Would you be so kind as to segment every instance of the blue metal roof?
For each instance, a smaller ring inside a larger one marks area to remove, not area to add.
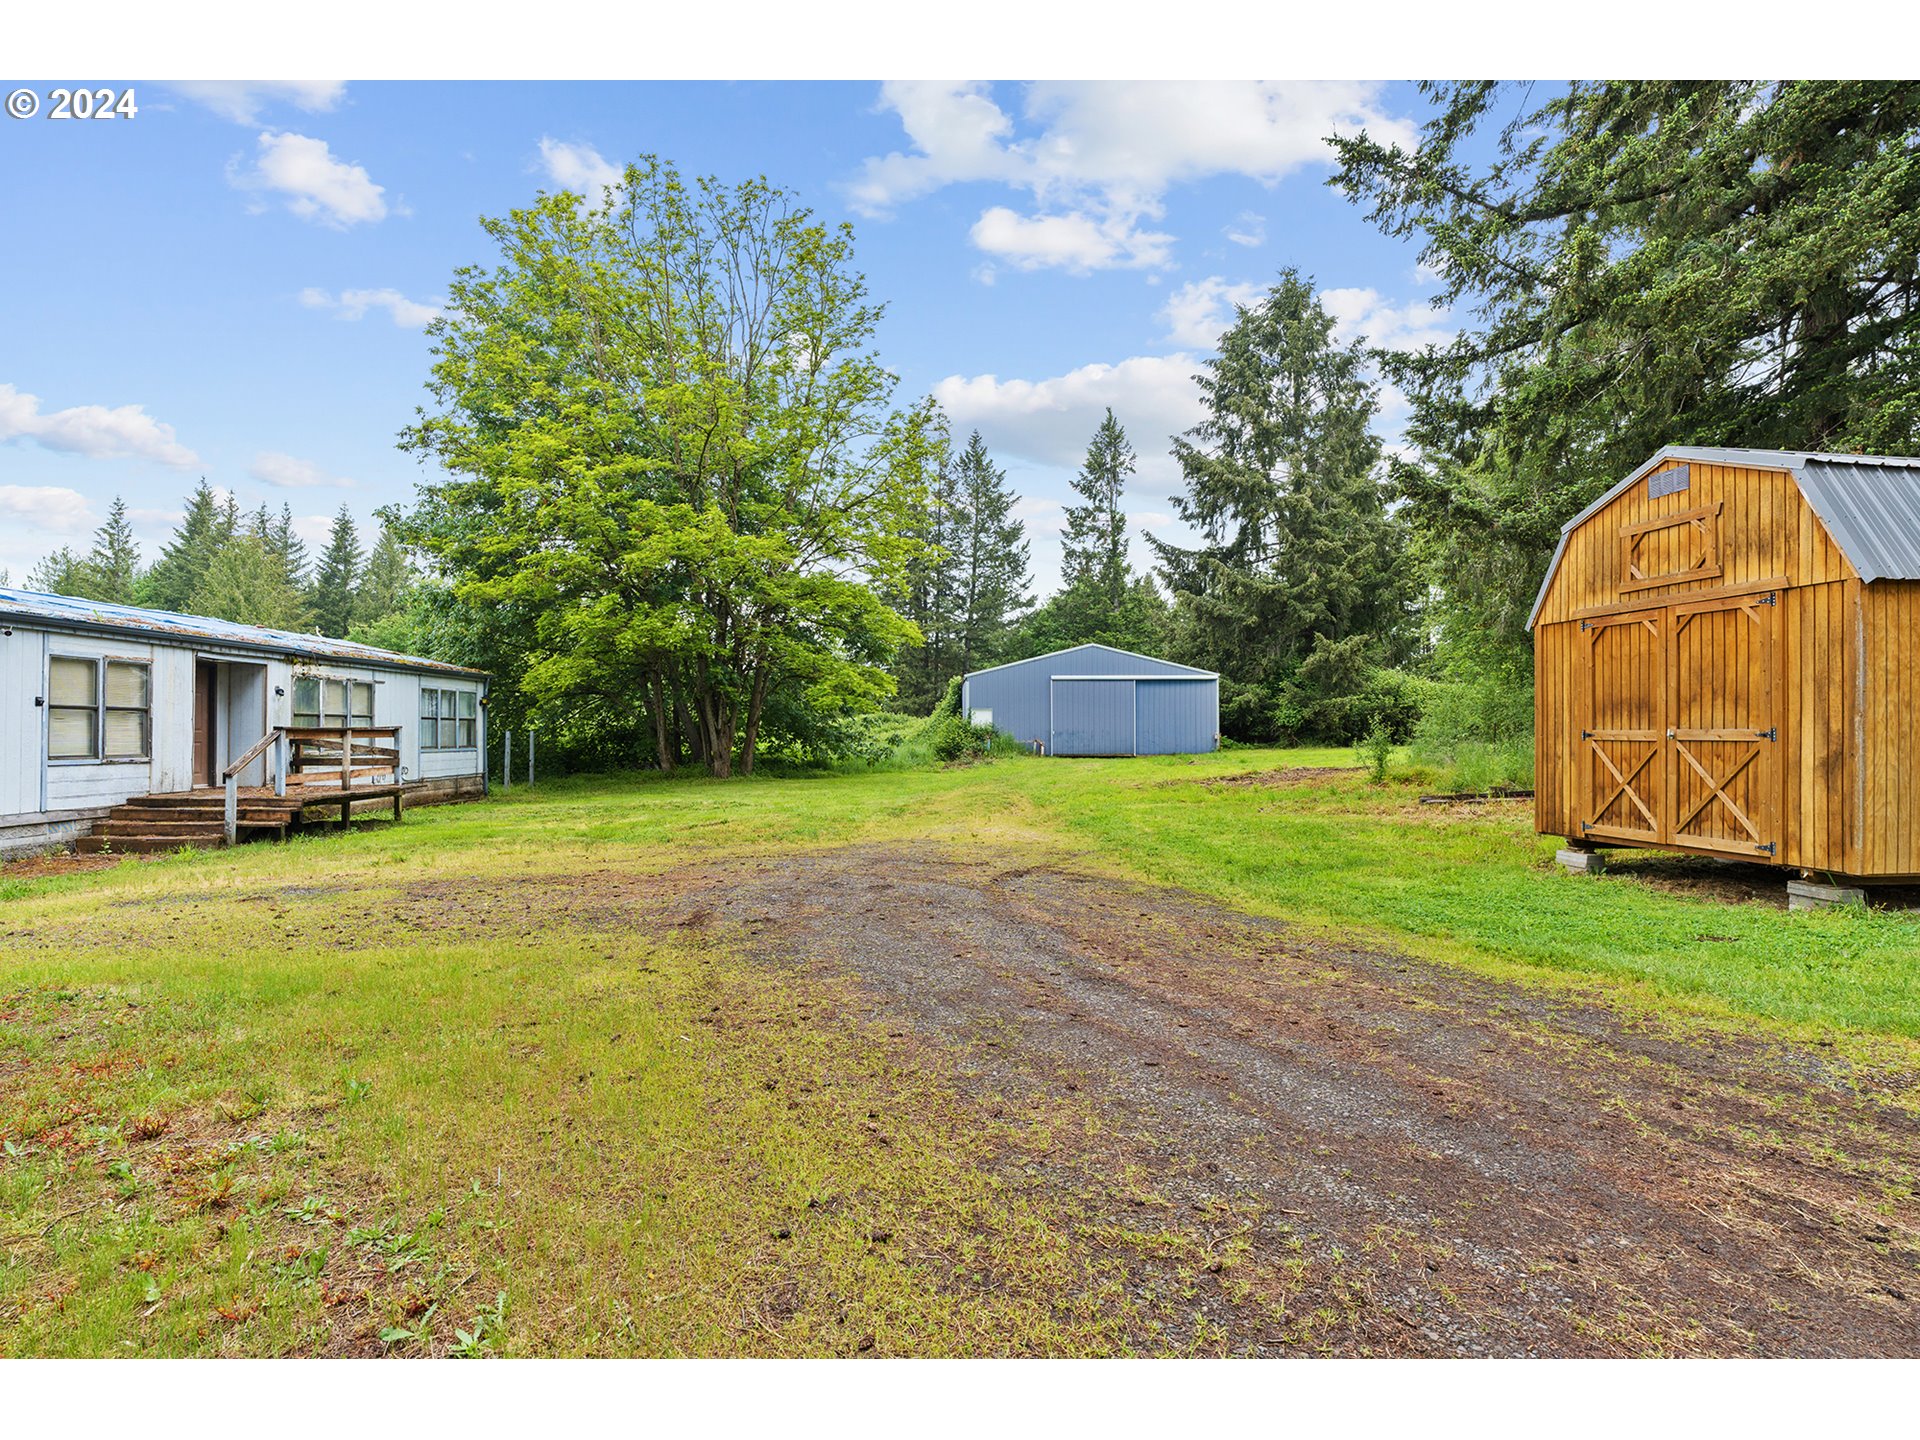
[[[327,636],[275,630],[215,618],[0,587],[0,624],[14,623],[64,629],[152,636],[187,642],[195,641],[286,656],[300,656],[388,668],[485,676],[485,671],[390,651]]]
[[[1528,621],[1529,630],[1535,625],[1572,532],[1659,465],[1669,460],[1780,470],[1790,474],[1841,552],[1863,580],[1920,580],[1920,458],[1714,447],[1667,446],[1663,448],[1563,526],[1559,543],[1547,570]]]

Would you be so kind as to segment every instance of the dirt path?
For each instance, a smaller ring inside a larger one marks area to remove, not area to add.
[[[1119,1235],[1140,1254],[1157,1233],[1169,1254],[1216,1245],[1222,1263],[1199,1266],[1193,1320],[1234,1352],[1281,1353],[1300,1344],[1302,1316],[1319,1348],[1407,1354],[1920,1354],[1920,1122],[1887,1099],[1912,1078],[1859,1075],[1821,1054],[1714,1035],[1692,1040],[1603,1007],[1375,950],[1317,943],[1174,891],[1130,887],[1051,869],[1012,869],[913,851],[846,850],[680,872],[672,878],[671,923],[726,927],[750,952],[779,963],[847,971],[913,1042],[960,1055],[961,1082],[983,1103],[1076,1121],[1041,1163],[1024,1154],[1007,1162],[1082,1208],[1091,1244]]]

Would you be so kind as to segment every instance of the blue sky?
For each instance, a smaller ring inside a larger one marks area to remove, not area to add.
[[[1231,311],[1287,264],[1315,276],[1347,333],[1389,342],[1449,333],[1409,247],[1380,236],[1332,189],[1322,137],[1334,129],[1409,135],[1422,110],[1412,87],[1334,82],[988,84],[768,83],[334,83],[169,85],[135,82],[139,114],[129,121],[0,120],[0,170],[7,178],[10,220],[0,233],[0,563],[18,584],[39,556],[63,543],[83,548],[115,494],[126,496],[150,560],[199,475],[251,507],[289,503],[315,546],[341,503],[366,522],[378,505],[407,500],[422,472],[393,442],[424,396],[428,320],[455,267],[491,258],[476,219],[526,202],[540,189],[581,188],[643,151],[728,179],[766,173],[827,218],[855,223],[860,266],[888,308],[880,344],[908,394],[935,393],[962,434],[977,426],[1021,493],[1041,590],[1057,582],[1059,518],[1076,458],[1106,405],[1112,405],[1141,455],[1128,506],[1137,526],[1174,536],[1167,438],[1196,416],[1192,374]],[[1391,438],[1398,420],[1390,394],[1381,429]]]

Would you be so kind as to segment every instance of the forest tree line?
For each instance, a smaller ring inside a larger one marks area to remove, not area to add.
[[[419,579],[398,539],[384,527],[370,549],[363,545],[357,523],[346,506],[337,511],[325,546],[316,557],[296,532],[291,507],[242,513],[232,495],[221,497],[203,480],[184,501],[182,517],[152,563],[143,558],[123,497],[116,497],[86,551],[63,547],[46,556],[26,577],[27,590],[212,617],[288,631],[357,638],[374,635],[406,608],[409,590]]]
[[[547,753],[573,764],[750,771],[761,754],[816,761],[848,751],[865,714],[928,711],[959,673],[1092,640],[1220,671],[1223,732],[1233,740],[1349,739],[1375,728],[1526,750],[1532,653],[1524,621],[1562,523],[1663,444],[1912,452],[1920,441],[1920,87],[1908,82],[1575,83],[1534,103],[1532,88],[1474,82],[1425,87],[1434,114],[1410,148],[1360,134],[1335,140],[1335,184],[1381,232],[1413,243],[1459,329],[1450,343],[1401,352],[1340,338],[1310,279],[1288,270],[1235,317],[1198,373],[1204,419],[1183,436],[1133,436],[1111,411],[1090,435],[1064,518],[1061,588],[1037,602],[1019,499],[980,434],[956,435],[931,400],[903,398],[874,346],[881,308],[854,267],[851,229],[824,224],[777,185],[684,179],[669,163],[644,158],[598,207],[561,194],[483,223],[498,260],[456,272],[435,339],[428,405],[401,445],[439,468],[412,506],[391,508],[372,555],[345,568],[292,555],[287,513],[241,516],[203,491],[166,554],[137,576],[107,526],[90,554],[53,556],[36,579],[270,624],[290,619],[493,670],[496,724],[539,724]],[[1130,537],[1124,503],[1140,445],[1167,444],[1182,478],[1174,503],[1192,538]],[[1383,382],[1409,399],[1405,442],[1390,453],[1378,430]]]

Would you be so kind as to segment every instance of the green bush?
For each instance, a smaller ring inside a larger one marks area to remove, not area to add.
[[[1370,782],[1377,785],[1384,784],[1388,777],[1390,761],[1395,742],[1394,736],[1384,719],[1376,716],[1367,733],[1356,745],[1356,757],[1368,771]]]
[[[994,751],[998,732],[991,726],[974,724],[957,714],[938,718],[929,736],[929,747],[933,758],[942,762],[982,759]]]
[[[1414,727],[1410,749],[1414,760],[1439,770],[1447,787],[1462,791],[1484,791],[1499,787],[1530,788],[1534,778],[1534,722],[1533,695],[1531,686],[1485,680],[1473,683],[1428,681],[1419,683],[1419,719]]]

